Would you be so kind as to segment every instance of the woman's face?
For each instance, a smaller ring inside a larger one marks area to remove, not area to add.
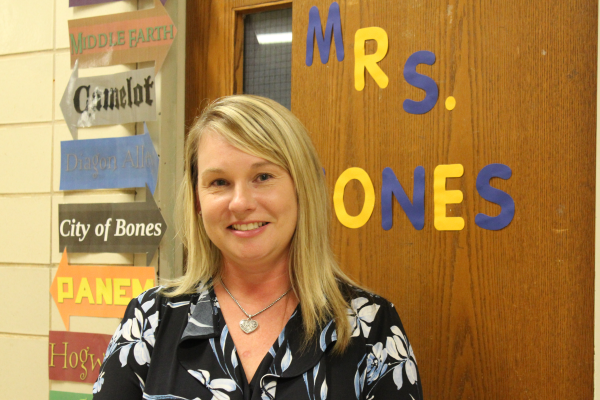
[[[198,195],[204,226],[210,239],[221,251],[226,261],[242,266],[270,267],[281,262],[287,263],[291,239],[296,227],[298,207],[294,184],[290,175],[282,168],[266,160],[246,153],[232,146],[221,137],[213,132],[205,132],[200,141],[198,152]]]

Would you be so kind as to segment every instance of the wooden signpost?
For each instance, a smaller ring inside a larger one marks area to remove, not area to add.
[[[80,316],[121,318],[124,314],[126,307],[130,300],[145,291],[155,286],[155,272],[153,267],[123,267],[101,266],[85,266],[69,265],[67,259],[67,253],[65,249],[55,277],[52,283],[50,290],[52,296],[67,330],[69,330],[69,316]]]
[[[159,0],[155,0],[155,7],[150,9],[96,17],[68,20],[69,28],[71,63],[71,67],[75,66],[75,61],[79,59],[79,68],[85,68],[151,61],[155,61],[155,72],[159,71],[177,33],[175,25],[162,4]]]

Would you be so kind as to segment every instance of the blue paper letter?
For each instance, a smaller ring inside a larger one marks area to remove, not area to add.
[[[436,59],[435,54],[429,51],[417,51],[410,56],[405,63],[404,74],[405,80],[411,85],[424,90],[426,93],[424,100],[418,102],[408,99],[404,100],[403,107],[406,112],[413,114],[423,114],[429,112],[435,105],[438,99],[438,87],[435,81],[431,78],[425,75],[420,74],[416,72],[417,65],[422,64],[433,65]]]
[[[314,38],[316,37],[321,60],[324,65],[328,62],[332,36],[332,30],[336,48],[337,60],[341,62],[344,58],[344,51],[341,24],[340,9],[338,3],[334,2],[330,6],[324,34],[322,30],[320,15],[317,6],[313,6],[309,11],[309,20],[307,32],[306,49],[306,65],[311,67],[313,60]]]
[[[411,203],[402,186],[397,179],[392,169],[387,166],[382,173],[381,205],[382,213],[382,226],[384,230],[388,230],[392,228],[393,223],[392,202],[392,195],[395,195],[398,201],[415,229],[420,230],[424,228],[424,216],[425,212],[424,205],[425,179],[425,169],[421,166],[417,166],[414,171],[413,196],[413,202]]]
[[[484,229],[491,230],[499,230],[508,226],[514,217],[515,209],[515,203],[511,196],[500,190],[492,187],[489,183],[490,179],[496,177],[504,179],[509,179],[512,174],[511,168],[503,164],[491,164],[484,167],[478,175],[476,182],[476,187],[481,197],[486,200],[501,206],[501,211],[495,218],[481,213],[476,215],[475,220],[476,225]]]

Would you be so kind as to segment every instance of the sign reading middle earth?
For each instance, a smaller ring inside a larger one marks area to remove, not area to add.
[[[155,272],[153,267],[130,267],[68,265],[67,249],[65,249],[50,289],[51,294],[67,330],[70,326],[70,316],[81,316],[122,318],[131,299],[136,297],[155,286]]]
[[[141,135],[113,138],[61,141],[61,167],[60,190],[75,190],[143,187],[147,185],[154,194],[157,182],[159,159],[145,124],[144,125],[145,133]]]
[[[78,61],[75,66],[60,103],[60,107],[68,127],[74,139],[78,139],[78,127],[84,127],[156,120],[155,74],[153,68],[134,70],[116,74],[83,78],[78,78]]]
[[[66,246],[71,252],[86,253],[111,252],[118,253],[147,253],[147,263],[149,265],[167,228],[166,224],[148,188],[146,188],[146,202],[114,203],[76,204],[59,204],[59,248],[63,250]]]
[[[70,41],[71,67],[78,59],[80,68],[96,67],[150,61],[155,61],[155,72],[158,72],[165,58],[176,35],[177,30],[162,3],[158,0],[154,0],[154,8],[150,9],[88,18],[68,20]]]

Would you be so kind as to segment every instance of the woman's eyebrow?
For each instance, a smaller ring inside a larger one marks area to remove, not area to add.
[[[275,166],[277,165],[269,161],[261,161],[263,162],[259,162],[252,164],[251,168],[254,169],[258,169],[267,166]]]
[[[210,174],[219,174],[224,172],[224,170],[219,168],[208,168],[204,170],[203,170],[201,174],[201,176],[204,176]]]
[[[256,162],[249,167],[252,169],[259,169],[268,166],[277,166],[277,165],[269,161],[264,161],[260,162]],[[219,174],[224,173],[224,170],[220,168],[207,168],[201,172],[200,176],[203,176],[211,174]]]

